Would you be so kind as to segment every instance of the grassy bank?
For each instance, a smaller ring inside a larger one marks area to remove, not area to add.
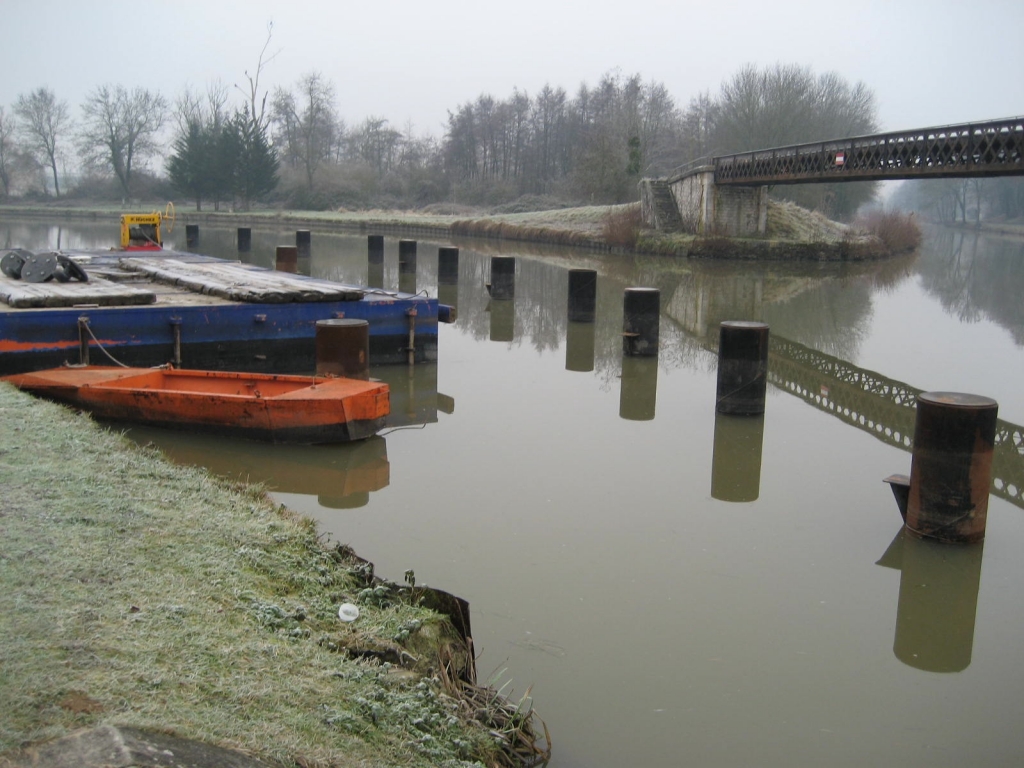
[[[106,724],[151,728],[245,751],[292,766],[446,766],[510,764],[507,752],[523,745],[530,718],[483,689],[458,683],[451,674],[465,648],[447,618],[415,605],[413,589],[369,581],[365,566],[345,548],[324,546],[312,523],[276,507],[257,487],[228,485],[200,470],[173,466],[155,450],[141,449],[71,410],[34,399],[0,383],[0,486],[5,490],[0,505],[0,703],[0,753],[84,727]],[[356,602],[362,614],[351,625],[338,620],[339,603]]]
[[[748,238],[704,236],[647,229],[641,225],[639,203],[607,206],[588,206],[506,214],[491,214],[463,210],[451,213],[379,210],[308,212],[299,211],[201,212],[177,209],[177,226],[187,222],[219,226],[288,227],[395,235],[401,237],[476,238],[580,247],[598,251],[612,250],[700,258],[772,260],[873,260],[909,251],[904,242],[888,243],[864,221],[864,226],[848,226],[788,202],[770,201],[767,213],[767,231],[764,237]],[[122,210],[118,207],[71,207],[59,205],[44,207],[36,206],[0,206],[0,211],[13,215],[110,219],[112,227]],[[164,209],[164,205],[142,205],[137,210]]]

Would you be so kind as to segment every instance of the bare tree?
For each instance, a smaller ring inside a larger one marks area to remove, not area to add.
[[[116,176],[126,197],[131,197],[131,183],[135,167],[159,149],[154,138],[165,122],[168,104],[160,94],[138,87],[130,91],[120,85],[114,86],[105,85],[99,87],[88,96],[82,107],[84,123],[80,139],[80,150],[86,163],[108,167]]]
[[[276,89],[272,105],[272,119],[277,129],[276,138],[285,148],[285,159],[294,165],[301,165],[305,173],[308,188],[312,189],[314,177],[320,166],[331,159],[335,141],[335,131],[338,124],[334,103],[334,85],[317,71],[302,76],[293,94],[281,88]]]
[[[248,97],[249,114],[253,130],[258,133],[263,131],[267,127],[266,104],[268,93],[264,91],[261,99],[259,89],[259,79],[265,67],[276,57],[278,52],[268,56],[267,53],[272,37],[273,21],[267,21],[267,36],[259,57],[254,75],[247,70],[243,71],[248,84]],[[246,94],[246,91],[236,84],[236,88]]]
[[[15,113],[21,121],[20,130],[27,148],[41,165],[47,165],[52,171],[55,196],[60,197],[58,174],[59,145],[72,126],[67,101],[58,101],[53,91],[43,86],[26,95],[19,95],[14,106]]]
[[[3,189],[3,194],[5,198],[10,196],[12,168],[15,150],[13,140],[15,128],[15,123],[12,116],[5,111],[4,107],[0,105],[0,183]]]

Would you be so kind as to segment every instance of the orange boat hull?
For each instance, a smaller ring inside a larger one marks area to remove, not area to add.
[[[389,411],[389,387],[382,383],[340,378],[165,369],[128,369],[94,366],[74,368],[60,368],[5,377],[5,381],[34,394],[80,407],[103,419],[137,422],[175,428],[236,435],[275,442],[315,443],[344,442],[370,437],[382,428]]]

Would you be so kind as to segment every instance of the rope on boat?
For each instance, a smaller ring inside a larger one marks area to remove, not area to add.
[[[83,325],[91,337],[96,343],[100,350],[113,362],[117,365],[124,368],[129,368],[129,366],[116,359],[103,345],[94,334],[89,323],[86,322],[81,325]]]

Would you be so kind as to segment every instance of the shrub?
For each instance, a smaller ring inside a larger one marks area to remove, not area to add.
[[[605,215],[602,226],[602,237],[609,246],[634,249],[641,229],[642,221],[641,211],[639,203],[635,203],[622,206],[618,206]]]
[[[913,213],[906,214],[896,211],[886,211],[878,210],[868,214],[860,226],[878,238],[890,253],[900,253],[914,251],[919,245],[922,238],[922,233]]]

